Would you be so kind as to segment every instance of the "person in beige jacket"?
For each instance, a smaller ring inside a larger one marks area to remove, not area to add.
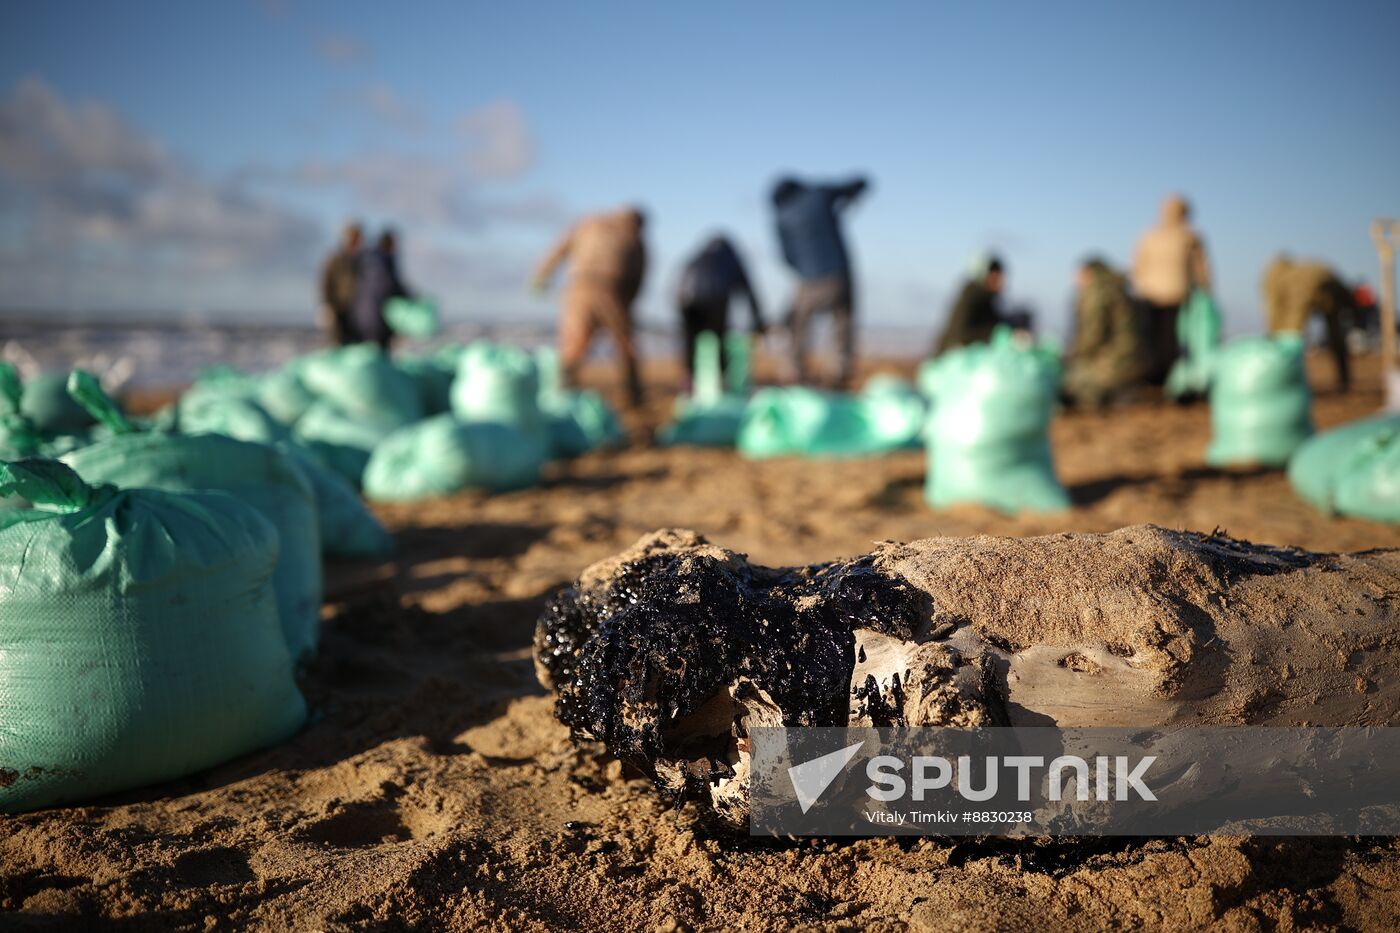
[[[1160,223],[1145,232],[1138,242],[1133,258],[1130,279],[1144,316],[1144,329],[1148,338],[1150,359],[1148,377],[1153,384],[1162,384],[1180,352],[1176,331],[1176,323],[1180,309],[1194,289],[1210,290],[1210,270],[1202,239],[1189,223],[1190,206],[1182,196],[1173,194],[1163,200]]]
[[[598,330],[610,335],[623,367],[629,401],[634,406],[640,404],[642,393],[633,333],[632,306],[642,284],[647,262],[642,233],[645,215],[637,208],[629,208],[592,215],[578,222],[558,241],[534,274],[533,285],[538,292],[546,289],[557,267],[567,259],[571,264],[571,274],[563,292],[558,337],[562,375],[566,385],[576,385],[579,369]]]

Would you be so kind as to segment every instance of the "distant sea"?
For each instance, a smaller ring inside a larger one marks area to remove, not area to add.
[[[258,373],[278,368],[292,358],[327,345],[323,334],[310,324],[287,324],[262,320],[246,323],[231,323],[229,319],[150,319],[36,314],[0,312],[0,356],[16,365],[25,377],[40,371],[83,367],[101,376],[109,388],[164,388],[186,385],[208,367],[227,366]],[[554,326],[536,322],[461,322],[446,324],[441,334],[429,341],[403,340],[396,346],[404,352],[426,351],[437,345],[486,338],[528,347],[544,346],[554,340]],[[860,329],[861,351],[883,357],[912,357],[920,355],[932,337],[928,332],[874,325]],[[677,353],[676,333],[644,321],[639,328],[639,349],[646,357]],[[775,337],[772,347],[785,347],[785,342]],[[813,345],[826,339],[820,328]],[[602,339],[597,352],[606,353]]]

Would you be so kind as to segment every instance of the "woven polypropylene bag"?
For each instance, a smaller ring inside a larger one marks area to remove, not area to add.
[[[1294,452],[1312,433],[1309,392],[1304,364],[1302,339],[1296,335],[1241,337],[1225,345],[1214,357],[1210,395],[1212,437],[1205,456],[1211,466],[1244,465],[1285,466]]]
[[[548,453],[545,436],[510,425],[491,422],[463,422],[443,414],[395,432],[376,449],[365,471],[364,492],[371,500],[404,501],[451,493],[466,488],[505,491],[532,486],[540,481],[540,471]]]
[[[257,510],[223,493],[173,493],[88,486],[69,469],[50,460],[0,465],[0,494],[21,496],[38,507],[0,512],[0,811],[10,812],[73,801],[182,776],[288,737],[302,725],[307,711],[293,679],[293,663],[281,634],[271,580],[277,556],[277,531]]]
[[[1288,463],[1288,476],[1296,492],[1307,501],[1325,511],[1389,522],[1400,521],[1400,415],[1383,415],[1346,424],[1319,434],[1304,442],[1295,452]]]
[[[539,406],[539,374],[534,356],[523,349],[476,340],[461,353],[457,374],[451,392],[451,411],[459,420],[508,424],[526,430],[544,430],[542,415]]]
[[[371,344],[358,344],[310,354],[294,362],[286,371],[295,375],[302,386],[322,402],[327,402],[351,418],[393,428],[419,421],[424,415],[418,386],[413,378],[398,369],[378,346]]]
[[[186,435],[128,432],[66,454],[62,459],[90,483],[105,482],[124,488],[144,487],[172,491],[218,490],[231,494],[262,512],[277,528],[281,544],[274,582],[283,631],[294,658],[313,651],[317,642],[322,594],[321,548],[315,494],[307,478],[285,454],[272,446],[240,441],[217,434]]]
[[[920,384],[933,398],[925,434],[928,454],[926,501],[939,508],[958,503],[978,503],[1004,512],[1053,511],[1069,507],[1069,497],[1055,477],[1048,433],[1060,372],[1056,359],[1038,348],[1022,348],[999,332],[990,344],[973,345],[944,354],[921,373]]]

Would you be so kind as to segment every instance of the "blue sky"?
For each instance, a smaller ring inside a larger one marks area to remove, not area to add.
[[[313,268],[346,215],[396,223],[405,235],[405,274],[457,317],[550,319],[553,305],[524,291],[528,269],[569,218],[594,208],[639,201],[649,208],[654,263],[640,313],[666,323],[678,264],[710,230],[725,228],[746,248],[769,306],[785,302],[792,284],[778,262],[764,194],[779,171],[826,177],[866,171],[875,187],[849,219],[866,321],[935,328],[968,260],[992,246],[1008,259],[1012,300],[1033,306],[1053,333],[1063,324],[1074,261],[1093,251],[1122,263],[1165,192],[1182,189],[1193,199],[1233,331],[1258,327],[1257,277],[1276,250],[1325,258],[1351,277],[1376,278],[1366,226],[1373,215],[1400,213],[1400,103],[1394,96],[1394,43],[1400,40],[1400,3],[1200,3],[806,4],[478,3],[406,5],[329,3],[9,3],[0,6],[0,307],[310,315]]]

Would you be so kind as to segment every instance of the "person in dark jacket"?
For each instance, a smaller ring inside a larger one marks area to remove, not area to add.
[[[807,381],[807,342],[813,317],[824,310],[833,316],[841,356],[839,382],[843,386],[849,383],[854,367],[854,299],[851,268],[839,221],[839,214],[867,189],[867,179],[858,177],[842,184],[830,185],[804,183],[792,178],[782,179],[774,188],[772,198],[775,210],[778,235],[784,259],[800,278],[789,316],[795,366],[799,381]]]
[[[949,315],[947,323],[935,346],[934,355],[940,355],[952,349],[989,340],[995,327],[1007,321],[1000,308],[1000,299],[1005,277],[1004,265],[998,257],[992,256],[984,260],[978,273],[974,274],[964,285]]]
[[[342,346],[356,341],[351,317],[356,296],[357,284],[356,266],[363,239],[362,229],[356,222],[345,226],[340,244],[323,265],[320,284],[321,300],[321,323],[334,345]]]
[[[701,250],[685,265],[678,291],[678,301],[684,336],[684,361],[690,376],[694,376],[695,343],[699,334],[708,331],[722,338],[728,329],[728,318],[731,299],[736,293],[745,297],[751,312],[753,333],[761,334],[765,328],[761,307],[739,255],[727,237],[718,235],[711,238]],[[727,361],[721,355],[721,366]]]
[[[352,318],[357,340],[361,342],[375,342],[388,351],[393,336],[384,316],[385,305],[391,298],[412,296],[399,277],[396,250],[396,238],[393,232],[387,230],[381,234],[375,249],[361,252],[357,266],[358,283]]]

